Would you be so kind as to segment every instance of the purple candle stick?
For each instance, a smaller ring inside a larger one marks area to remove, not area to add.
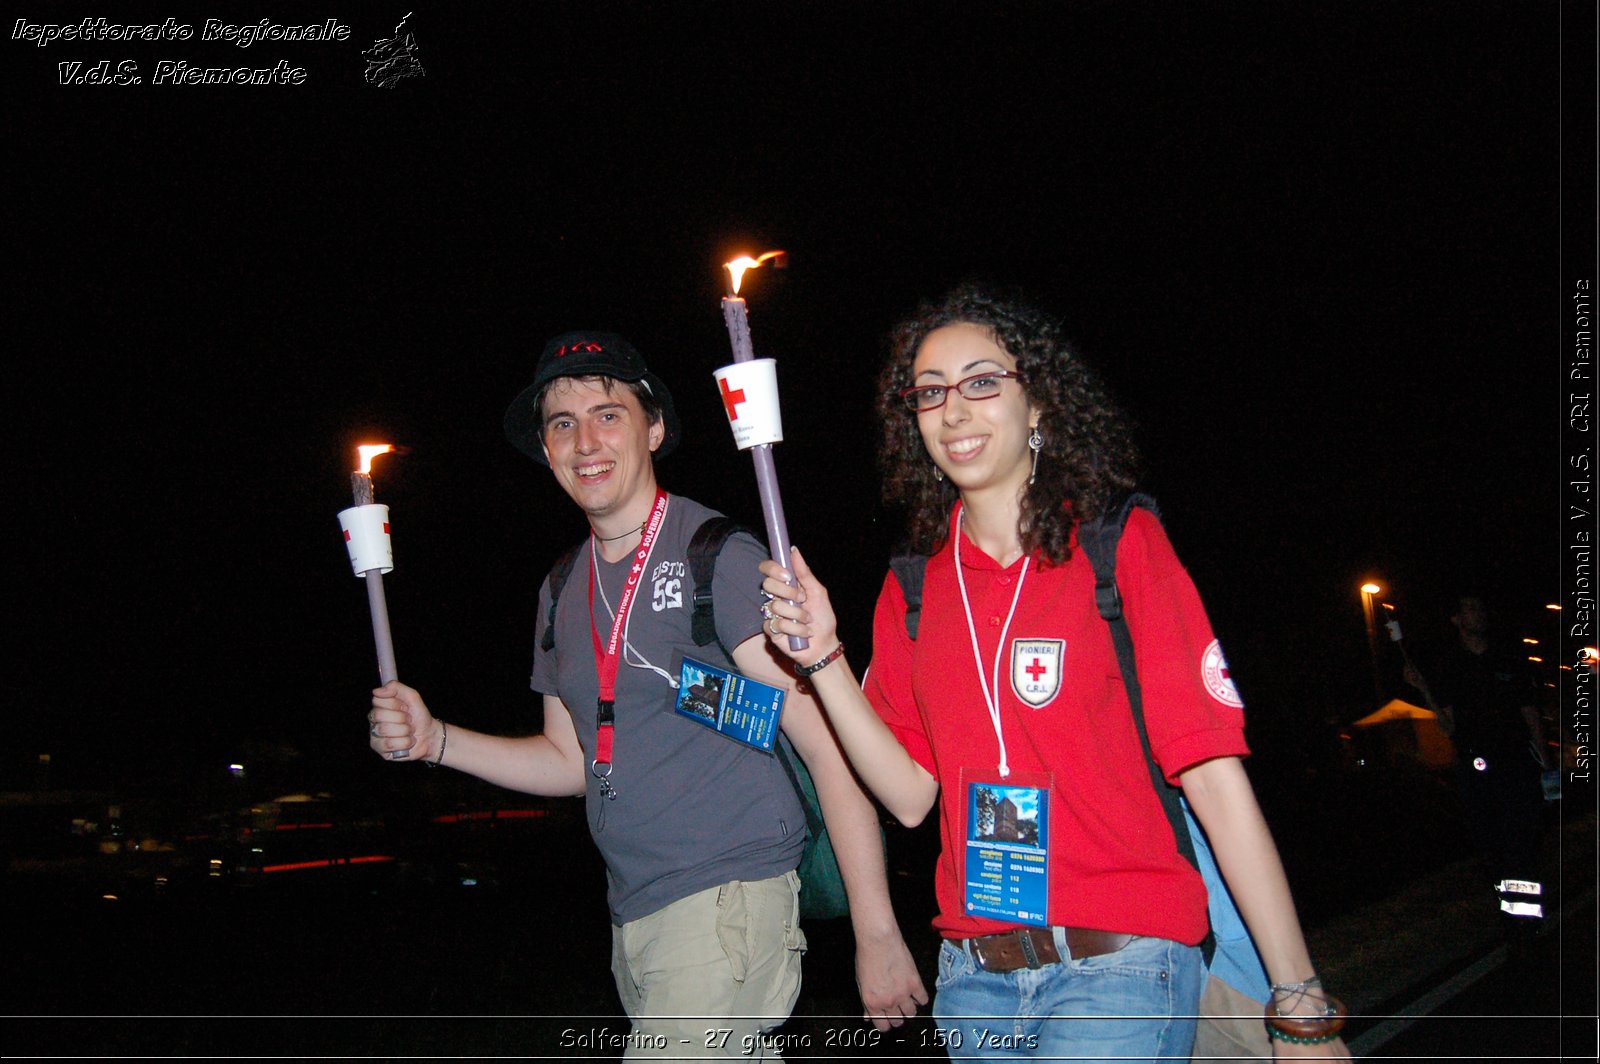
[[[758,444],[751,449],[767,535],[773,559],[787,569],[791,567],[790,541],[777,478],[771,444]],[[747,362],[754,359],[746,301],[736,294],[744,271],[770,259],[776,259],[775,266],[783,266],[784,252],[766,252],[758,260],[742,257],[724,265],[732,277],[733,293],[723,298],[721,304],[735,362]],[[809,645],[808,640],[798,636],[788,636],[789,646],[792,651],[805,650]]]

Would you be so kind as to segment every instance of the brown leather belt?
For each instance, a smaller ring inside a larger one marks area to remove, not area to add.
[[[1009,972],[1025,968],[1034,969],[1062,961],[1051,928],[1021,928],[1014,931],[954,941],[974,958],[979,967],[988,972]],[[1135,937],[1130,934],[1075,927],[1064,927],[1065,936],[1072,960],[1118,952]]]

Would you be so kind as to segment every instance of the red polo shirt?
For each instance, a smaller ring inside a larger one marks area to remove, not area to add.
[[[1024,580],[1000,661],[999,713],[1010,770],[1028,781],[1047,773],[1050,781],[1048,922],[1154,936],[1196,945],[1207,931],[1206,894],[1201,877],[1182,859],[1151,783],[1106,623],[1095,608],[1093,567],[1077,547],[1062,567],[1019,562],[1003,569],[963,535],[952,513],[951,539],[928,561],[918,639],[913,643],[906,632],[904,595],[892,573],[886,580],[876,607],[873,660],[865,685],[866,696],[911,756],[939,780],[942,848],[936,872],[937,927],[946,938],[973,937],[1015,926],[964,913],[967,786],[974,777],[998,781],[999,745],[983,696],[955,568],[953,537],[962,534],[961,559],[981,658],[988,676],[1020,576]],[[1117,573],[1138,662],[1148,734],[1157,763],[1167,779],[1214,756],[1246,755],[1241,705],[1197,593],[1156,518],[1136,508],[1119,543]]]

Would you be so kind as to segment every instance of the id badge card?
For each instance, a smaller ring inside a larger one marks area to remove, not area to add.
[[[771,754],[778,733],[785,690],[685,656],[680,667],[678,693],[675,710],[680,715],[712,729],[742,744]]]
[[[969,777],[964,771],[967,805],[964,874],[964,902],[966,913],[1023,925],[1048,926],[1049,868],[1049,804],[1051,780],[1048,775],[1014,774],[1004,780]]]

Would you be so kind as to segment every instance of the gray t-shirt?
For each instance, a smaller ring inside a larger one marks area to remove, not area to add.
[[[586,803],[590,831],[608,867],[608,902],[614,923],[633,921],[698,891],[731,881],[767,879],[797,867],[807,824],[798,796],[777,757],[745,746],[675,712],[676,689],[647,662],[677,680],[684,655],[732,670],[732,664],[719,645],[695,646],[691,634],[693,583],[686,552],[695,530],[716,513],[687,498],[672,496],[628,618],[626,650],[617,677],[612,771],[609,779],[618,797],[607,801],[589,773]],[[557,695],[568,708],[587,763],[595,757],[598,680],[589,605],[593,567],[593,538],[578,553],[556,609],[554,651],[541,650],[549,609],[549,581],[541,588],[531,686],[537,692]],[[759,563],[767,553],[750,535],[731,536],[718,556],[712,588],[717,635],[729,649],[762,631]],[[633,559],[631,552],[624,561],[599,563],[599,585],[593,596],[593,624],[603,643],[610,637],[612,618]]]

